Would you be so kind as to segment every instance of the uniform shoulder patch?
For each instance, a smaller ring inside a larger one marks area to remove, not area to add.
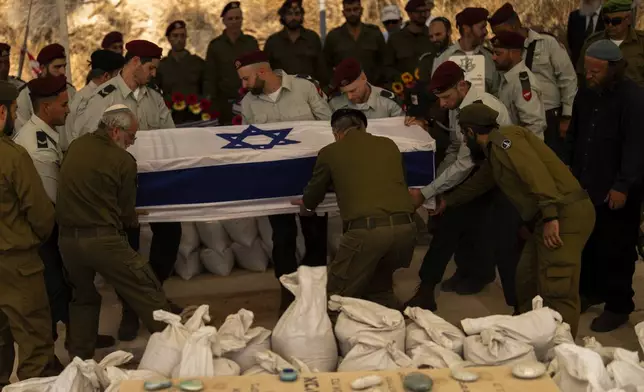
[[[504,139],[501,143],[501,148],[505,150],[508,150],[511,146],[512,145],[511,140],[507,139]]]
[[[393,100],[397,99],[396,98],[395,94],[392,92],[388,90],[384,89],[382,89],[380,93],[380,96]]]
[[[116,86],[112,84],[105,86],[100,92],[99,90],[98,94],[103,98],[105,98],[106,97],[114,91],[116,90]]]
[[[36,131],[37,148],[47,148],[48,146],[47,138],[47,134],[43,131]]]
[[[532,98],[532,90],[528,72],[527,71],[523,71],[519,73],[519,78],[521,85],[522,91],[522,95],[524,99],[524,100],[529,102]]]

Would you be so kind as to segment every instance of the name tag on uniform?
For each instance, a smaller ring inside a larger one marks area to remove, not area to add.
[[[485,91],[485,57],[482,55],[456,55],[450,57],[449,60],[454,62],[462,68],[465,76],[465,80],[469,81],[473,86]]]

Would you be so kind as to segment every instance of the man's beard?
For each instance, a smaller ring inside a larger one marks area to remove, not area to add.
[[[595,0],[588,4],[587,4],[583,1],[580,2],[580,6],[579,10],[581,15],[586,17],[591,15],[596,12],[599,7],[600,7],[601,1],[602,0]]]
[[[347,17],[346,20],[348,24],[354,27],[359,25],[361,21],[360,17],[358,16],[350,16],[352,17]]]
[[[471,153],[471,157],[474,162],[481,162],[485,160],[486,156],[482,148],[477,142],[475,138],[466,137],[466,144],[469,149]]]
[[[256,96],[258,96],[262,94],[264,89],[265,83],[265,82],[261,80],[257,80],[255,83],[255,85],[249,89],[250,93]]]
[[[292,30],[296,30],[300,29],[302,25],[302,21],[293,20],[287,23],[286,24],[287,29]]]
[[[418,27],[424,27],[426,24],[427,19],[426,19],[423,21],[415,20],[411,21],[412,23]]]
[[[443,40],[436,42],[433,43],[435,48],[440,53],[446,50],[449,46],[449,38],[447,37],[446,36]]]
[[[7,110],[7,117],[4,128],[3,129],[3,134],[9,137],[11,137],[12,136],[14,132],[15,126],[14,122],[10,114],[10,108],[5,106]]]

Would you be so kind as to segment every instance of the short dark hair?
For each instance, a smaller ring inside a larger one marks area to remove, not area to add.
[[[342,0],[342,4],[353,4],[357,3],[360,4],[361,2],[361,0]]]
[[[150,57],[145,57],[137,56],[130,52],[127,52],[125,58],[125,62],[126,64],[130,62],[134,57],[139,57],[141,64],[145,64],[152,61],[154,59]]]
[[[437,22],[443,23],[445,27],[447,32],[448,32],[452,30],[452,26],[450,21],[446,18],[441,16],[442,17],[437,17],[433,19],[430,23],[430,25]]]
[[[490,126],[486,126],[467,124],[460,124],[461,128],[463,129],[467,128],[471,128],[475,134],[481,134],[486,135],[493,131],[493,130],[498,128],[498,124],[497,124]]]
[[[58,95],[51,96],[47,97],[43,97],[37,96],[30,94],[31,101],[34,112],[37,116],[40,109],[41,104],[45,102],[52,102],[58,98]]]
[[[508,24],[514,26],[521,26],[521,21],[517,13],[515,12],[503,23]]]

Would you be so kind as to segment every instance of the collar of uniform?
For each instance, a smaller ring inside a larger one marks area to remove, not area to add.
[[[347,22],[346,22],[341,26],[341,30],[345,32],[345,34],[349,35],[349,36],[353,37],[349,30],[349,26]],[[360,28],[359,35],[362,35],[365,30],[365,26],[364,23],[361,22],[360,24]]]
[[[278,34],[285,40],[291,42],[290,36],[288,34],[288,30],[287,28],[283,28]],[[300,28],[300,33],[296,40],[296,41],[301,39],[306,40],[308,36],[307,31],[308,30],[303,27]]]
[[[224,40],[231,45],[234,45],[240,42],[242,42],[248,39],[250,37],[242,32],[239,36],[235,42],[232,41],[228,35],[227,35],[225,30],[224,30],[221,35]]]
[[[133,92],[125,82],[121,74],[119,72],[119,76],[115,77],[115,82],[117,86],[123,97],[123,98],[127,98],[130,94],[134,97]],[[139,89],[139,98],[143,95],[147,93],[147,91],[146,86],[140,86]],[[139,100],[135,98],[135,100],[137,100],[138,101]]]
[[[370,89],[370,93],[369,97],[366,102],[369,107],[369,108],[374,109],[376,108],[376,103],[378,99],[379,94],[380,96],[381,89],[378,88],[370,84],[369,83]]]
[[[34,113],[31,117],[30,120],[35,126],[46,133],[48,137],[52,139],[58,146],[59,138],[59,133],[54,130]]]
[[[524,46],[526,48],[534,41],[543,40],[544,38],[542,35],[531,29],[528,29],[528,35],[525,41]]]
[[[288,90],[292,90],[293,76],[288,74],[282,70],[280,69],[279,69],[274,71],[277,75],[281,77],[281,87]]]
[[[171,56],[172,50],[173,49],[170,49],[167,54],[166,58],[169,59],[173,60],[173,61],[177,62],[177,59],[173,56]],[[186,58],[191,56],[192,54],[186,49],[184,49],[184,53],[185,51],[187,54]]]
[[[520,61],[520,62],[516,64],[513,68],[504,73],[503,76],[504,77],[506,81],[508,81],[512,78],[517,77],[519,73],[527,69],[523,60]]]
[[[487,146],[483,150],[487,157],[489,157],[489,154],[492,144],[501,144],[505,138],[499,129],[494,129],[489,133]]]
[[[461,103],[458,108],[459,111],[465,107],[473,103],[478,100],[481,100],[481,96],[478,89],[474,87],[470,84],[470,88],[469,88],[468,92]]]
[[[408,24],[401,30],[415,37],[425,35],[429,36],[429,28],[426,26],[425,25],[420,33],[413,33],[409,28],[409,24]]]
[[[96,90],[98,87],[98,85],[92,81],[88,81],[90,82],[85,86],[91,89]]]
[[[460,44],[460,39],[456,41],[457,42],[453,45],[454,47],[454,52],[460,52],[464,54],[467,52],[463,49],[462,48]],[[474,54],[478,54],[481,52],[482,46],[480,45],[473,49],[472,51]]]

